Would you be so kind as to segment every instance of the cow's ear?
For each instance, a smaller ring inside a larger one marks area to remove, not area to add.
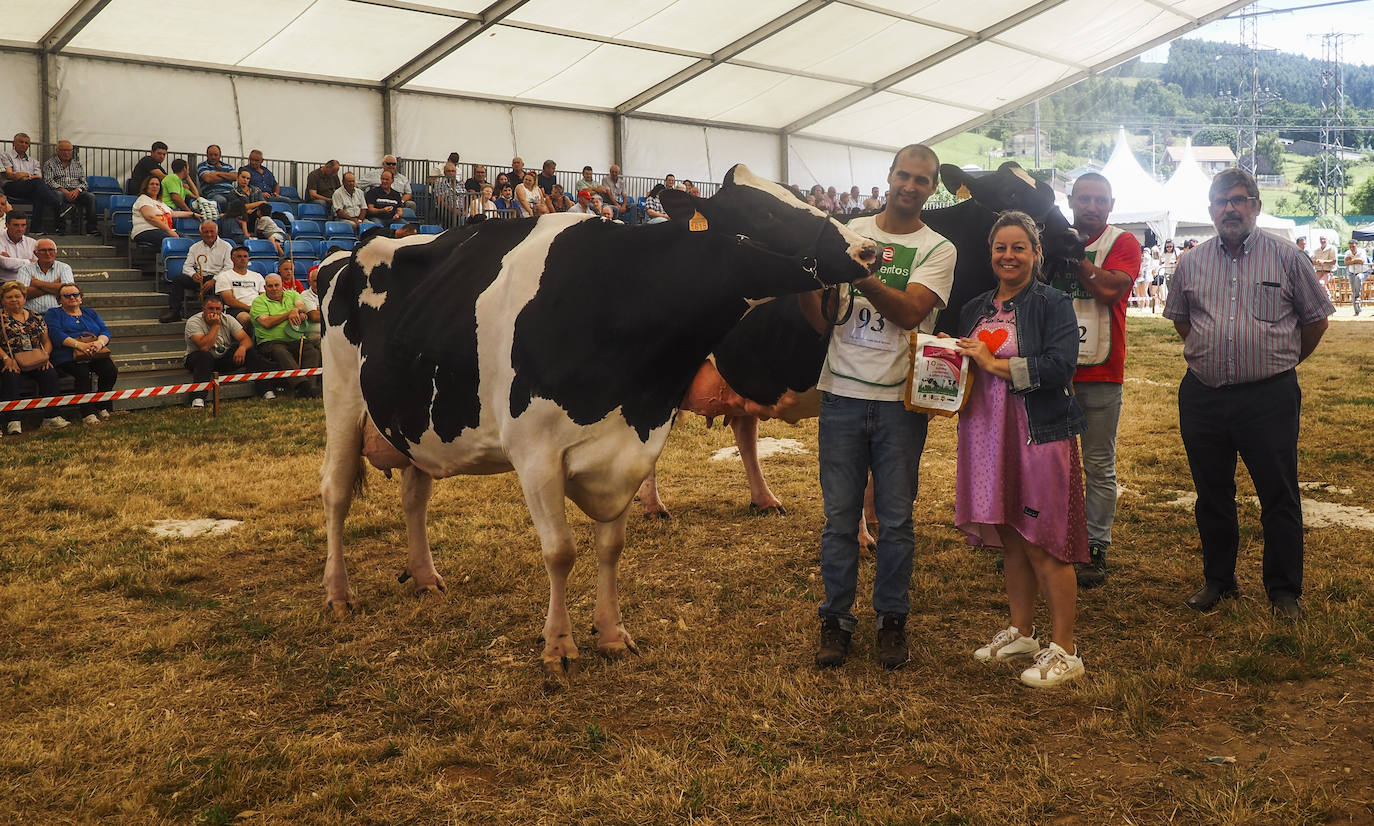
[[[689,221],[697,210],[698,199],[683,190],[665,190],[659,196],[660,201],[671,220],[683,222]]]
[[[966,193],[970,193],[969,183],[973,180],[965,171],[955,164],[942,164],[939,171],[941,180],[946,190],[957,197],[961,189]],[[961,197],[969,197],[967,194]]]

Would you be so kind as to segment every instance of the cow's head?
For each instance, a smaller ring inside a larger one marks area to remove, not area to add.
[[[742,237],[741,242],[757,250],[797,260],[799,270],[814,264],[815,277],[827,284],[838,284],[855,280],[876,271],[880,265],[876,243],[849,229],[820,210],[808,205],[787,188],[753,174],[744,164],[737,164],[727,172],[723,184],[712,197],[703,199],[675,190],[665,190],[660,198],[666,211],[676,220],[696,221],[695,227]]]
[[[941,165],[940,174],[945,188],[955,194],[962,188],[978,203],[995,212],[1018,210],[1029,214],[1041,226],[1046,266],[1076,268],[1076,262],[1083,257],[1083,240],[1055,205],[1054,191],[1049,185],[1034,178],[1015,162],[1004,162],[995,172],[975,176],[951,164]]]

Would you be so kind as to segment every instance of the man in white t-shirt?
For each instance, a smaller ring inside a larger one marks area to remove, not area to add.
[[[1365,274],[1367,270],[1367,261],[1364,253],[1357,244],[1356,240],[1352,238],[1349,243],[1349,249],[1344,258],[1344,263],[1347,269],[1347,275],[1351,292],[1354,315],[1358,316],[1361,312],[1361,295]]]
[[[251,253],[247,247],[241,245],[232,248],[231,255],[232,269],[221,272],[215,276],[214,287],[215,292],[222,300],[225,312],[233,316],[252,337],[251,306],[257,296],[265,293],[265,281],[262,275],[248,269]]]
[[[909,362],[908,341],[911,329],[932,332],[938,310],[944,308],[952,286],[956,255],[955,246],[922,222],[921,210],[938,185],[939,159],[930,148],[914,143],[897,152],[888,174],[889,197],[882,213],[852,220],[848,227],[878,242],[882,266],[877,274],[854,281],[853,309],[845,323],[831,330],[822,314],[820,292],[804,295],[803,308],[814,328],[831,338],[818,386],[822,393],[819,427],[819,464],[826,523],[821,540],[821,572],[826,596],[819,609],[822,625],[816,665],[823,668],[844,664],[856,619],[850,608],[855,598],[859,547],[854,526],[859,523],[870,470],[874,481],[874,498],[879,525],[872,603],[877,619],[876,660],[886,668],[898,668],[907,661],[906,624],[915,539],[912,510],[917,491],[919,463],[927,432],[927,416],[906,410],[902,399]]]

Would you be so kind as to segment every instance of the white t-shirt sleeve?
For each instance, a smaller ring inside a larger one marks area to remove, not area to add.
[[[919,283],[932,291],[937,296],[938,302],[935,309],[945,309],[952,288],[957,252],[952,242],[942,238],[940,243],[930,251],[923,261],[914,267],[907,284]]]

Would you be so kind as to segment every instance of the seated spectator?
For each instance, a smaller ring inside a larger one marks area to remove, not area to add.
[[[503,185],[510,185],[513,191],[514,187],[514,183],[509,174],[505,172],[502,172],[497,175],[493,185],[494,190],[499,194],[500,190]]]
[[[365,190],[369,190],[381,184],[381,175],[390,172],[392,176],[392,188],[400,194],[402,203],[412,200],[411,187],[407,177],[398,170],[398,161],[395,155],[385,155],[382,161],[381,170],[375,179],[369,177],[364,179],[361,183]]]
[[[577,201],[567,211],[571,213],[586,214],[594,214],[592,203],[593,192],[591,190],[583,189],[577,192]]]
[[[441,219],[449,226],[456,226],[459,222],[459,217],[464,214],[467,197],[467,191],[464,184],[457,179],[457,165],[450,162],[444,165],[441,176],[433,183],[433,202]]]
[[[569,198],[560,184],[555,184],[548,197],[548,202],[550,206],[549,212],[561,213],[570,211],[574,206],[574,202]]]
[[[536,182],[543,192],[548,193],[552,191],[553,187],[557,182],[556,175],[556,163],[552,160],[546,160],[543,164],[542,171],[537,177]]]
[[[521,210],[522,217],[535,217],[553,211],[551,202],[537,184],[537,177],[534,172],[526,171],[522,181],[515,189],[515,197]]]
[[[834,186],[829,186],[826,191],[826,199],[829,205],[829,211],[833,213],[838,211],[839,207],[839,201],[836,189]]]
[[[413,236],[419,234],[419,224],[415,222],[408,222],[394,230],[392,237],[399,239]],[[485,214],[481,217],[485,218]]]
[[[84,215],[85,234],[96,235],[96,203],[94,195],[89,191],[88,179],[80,160],[74,157],[74,147],[70,141],[61,140],[56,144],[55,155],[43,165],[43,180],[59,199],[55,229],[60,234],[67,233],[66,218],[76,210]]]
[[[854,211],[850,198],[850,195],[847,191],[839,194],[838,198],[837,211],[842,214],[847,214]]]
[[[234,246],[231,252],[232,269],[221,272],[215,276],[215,290],[223,303],[225,312],[232,314],[240,325],[252,335],[251,316],[252,302],[265,291],[263,276],[248,269],[251,254],[247,246]]]
[[[0,401],[13,401],[22,398],[22,378],[29,378],[37,384],[39,398],[57,395],[57,374],[50,361],[52,346],[43,317],[25,308],[25,290],[18,282],[9,281],[0,286]],[[11,411],[5,414],[8,434],[20,434],[22,430],[19,411]],[[71,423],[58,415],[51,415],[44,420],[43,427],[62,428]],[[53,407],[45,411],[54,412]]]
[[[303,292],[304,287],[301,283],[295,276],[295,266],[294,259],[290,258],[281,258],[277,263],[277,274],[281,279],[284,290],[292,290],[298,293]]]
[[[113,335],[96,311],[82,307],[82,290],[73,284],[65,284],[59,294],[60,305],[46,311],[44,317],[51,338],[54,344],[51,361],[58,370],[74,377],[76,394],[91,393],[91,373],[97,376],[97,392],[107,392],[113,389],[119,373],[107,347]],[[82,403],[80,410],[85,424],[94,425],[110,417],[110,401]]]
[[[253,299],[251,312],[257,345],[263,356],[273,362],[279,370],[290,370],[319,367],[321,363],[321,354],[318,344],[306,338],[307,310],[298,292],[284,289],[282,278],[276,274],[270,274],[264,279],[264,293]],[[297,397],[306,398],[318,397],[314,380],[308,377],[292,377],[285,380]]]
[[[882,210],[884,202],[881,196],[879,187],[874,186],[871,191],[871,195],[863,201],[862,207],[864,212]]]
[[[229,193],[233,190],[238,174],[232,166],[222,161],[220,146],[211,144],[206,150],[206,159],[197,166],[196,176],[203,197],[216,203],[221,213],[225,212],[229,203]]]
[[[690,180],[684,178],[680,188],[689,194],[695,197],[700,197],[699,191],[695,184]]]
[[[238,172],[236,183],[227,196],[228,206],[224,216],[233,219],[239,224],[241,234],[247,238],[256,237],[271,240],[279,257],[283,254],[283,244],[286,240],[285,231],[271,218],[271,207],[264,192],[251,184],[251,173],[245,169]]]
[[[301,301],[307,316],[307,321],[304,330],[307,340],[317,343],[321,340],[321,325],[322,315],[320,309],[320,301],[317,290],[317,277],[319,264],[310,269],[307,275],[308,283],[308,288],[301,293]],[[334,252],[338,251],[338,248],[332,248],[330,252],[326,253],[326,258]]]
[[[518,156],[512,158],[509,174],[509,178],[513,187],[518,187],[524,180],[525,170],[522,158]]]
[[[600,194],[594,194],[592,197],[592,206],[593,214],[607,220],[614,220],[618,221],[613,207],[609,204],[605,203]]]
[[[514,196],[514,192],[512,187],[508,182],[500,186],[497,197],[493,200],[498,212],[498,217],[512,217],[509,212],[514,211],[517,216],[519,213],[519,206]]]
[[[466,213],[469,218],[479,215],[489,218],[495,218],[497,207],[492,198],[492,185],[484,182],[481,186],[479,193],[470,200]]]
[[[591,190],[595,194],[601,196],[602,203],[612,203],[611,191],[595,179],[592,167],[588,165],[583,168],[580,179],[578,180],[575,188],[579,191],[585,189]]]
[[[0,223],[4,222],[7,216],[12,210],[13,208],[7,198],[1,190],[0,192]]]
[[[167,174],[162,165],[168,153],[168,145],[161,141],[155,141],[151,147],[150,153],[139,160],[132,171],[126,194],[135,196],[141,193],[140,187],[143,181],[149,176],[161,179]]]
[[[356,185],[354,173],[344,173],[342,185],[333,191],[331,203],[336,220],[349,221],[356,229],[367,217],[368,206],[364,191]]]
[[[260,150],[254,149],[250,151],[248,164],[240,168],[239,172],[248,171],[251,185],[259,190],[266,196],[270,198],[280,198],[280,186],[271,170],[265,167],[263,154]]]
[[[3,181],[3,190],[8,196],[26,199],[33,204],[33,211],[31,233],[36,236],[44,234],[44,211],[53,212],[55,224],[58,219],[59,197],[45,181],[39,162],[29,155],[30,137],[21,131],[14,136],[11,151],[0,154],[0,177]]]
[[[450,163],[457,167],[460,162],[460,156],[458,152],[454,151],[449,154],[445,163],[439,164],[432,168],[426,182],[432,187],[436,183],[438,179],[444,175],[444,169],[446,164]]]
[[[466,191],[475,194],[480,192],[483,185],[488,184],[486,167],[482,165],[477,165],[474,168],[472,177],[468,178],[464,183],[464,187]]]
[[[644,207],[645,219],[644,223],[651,224],[666,222],[670,218],[663,207],[659,197],[666,188],[665,184],[656,184],[646,197]]]
[[[200,197],[199,190],[191,175],[188,162],[181,158],[176,158],[171,165],[172,172],[161,179],[161,199],[171,210],[199,214],[194,202]]]
[[[365,198],[367,209],[367,218],[386,226],[400,219],[403,212],[403,199],[401,193],[393,188],[394,174],[388,170],[382,172],[380,184],[366,191]]]
[[[15,278],[25,289],[26,309],[43,316],[48,310],[58,307],[58,295],[65,287],[76,286],[73,271],[67,263],[58,259],[58,247],[51,237],[37,240],[35,247],[36,262],[29,262],[16,273]]]
[[[665,189],[681,189],[682,187],[678,186],[674,174],[670,173],[665,176],[663,184]]]
[[[132,221],[129,237],[133,243],[146,246],[159,246],[164,238],[180,236],[173,227],[173,219],[184,217],[195,217],[191,211],[175,211],[168,207],[160,198],[161,183],[159,179],[149,176],[141,186],[141,193],[132,207]]]
[[[850,191],[850,202],[854,211],[861,211],[862,197],[859,187],[856,185],[852,185]]]
[[[634,204],[630,201],[625,188],[625,182],[621,174],[620,165],[612,164],[607,175],[602,178],[601,183],[602,194],[617,211],[618,215],[628,223],[636,223]]]
[[[203,298],[205,294],[212,294],[215,288],[215,279],[219,273],[233,268],[232,245],[218,236],[218,224],[213,221],[203,221],[199,228],[200,239],[190,247],[180,273],[167,273],[170,286],[168,311],[158,318],[161,323],[171,323],[181,320],[186,290],[194,290],[199,298]]]
[[[810,189],[808,194],[811,196],[813,204],[818,208],[829,213],[829,206],[825,198],[825,191],[823,187],[817,184]]]
[[[334,194],[342,185],[339,175],[340,164],[337,160],[331,159],[322,166],[312,171],[307,178],[307,201],[322,206],[327,210],[338,208],[333,199]]]
[[[196,383],[209,382],[215,373],[225,374],[269,371],[277,368],[253,349],[251,339],[234,317],[223,313],[223,303],[217,296],[209,296],[204,302],[201,311],[187,320],[184,332],[187,349],[184,365]],[[255,390],[265,399],[270,400],[276,397],[268,380],[255,380]],[[192,393],[191,408],[205,407],[205,390]]]
[[[821,205],[817,201],[816,196],[808,191],[804,198],[805,202],[810,206],[821,208]]]
[[[28,215],[21,211],[13,210],[6,214],[6,231],[0,238],[0,269],[8,271],[7,276],[11,276],[27,264],[37,260],[35,252],[36,239],[27,235]]]

